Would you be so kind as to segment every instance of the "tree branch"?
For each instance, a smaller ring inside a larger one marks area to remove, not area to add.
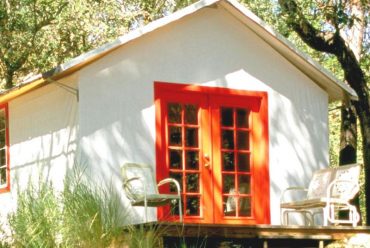
[[[314,28],[305,17],[302,11],[298,6],[294,0],[278,0],[280,5],[283,13],[287,18],[287,24],[300,36],[303,41],[316,50],[323,52],[335,53],[335,45],[336,41],[339,37],[339,33],[326,32],[320,31]]]
[[[282,11],[287,17],[287,23],[301,38],[304,42],[315,50],[334,54],[341,65],[344,72],[344,77],[347,82],[357,93],[359,100],[357,101],[352,101],[360,121],[363,147],[363,159],[365,167],[365,189],[367,213],[366,223],[370,225],[370,98],[369,94],[370,94],[365,77],[365,73],[361,69],[359,62],[350,46],[345,42],[344,38],[340,36],[340,31],[336,23],[332,23],[337,30],[333,33],[325,33],[314,28],[305,17],[302,11],[297,5],[295,0],[278,0],[281,7]],[[330,21],[335,21],[335,18],[331,18]]]

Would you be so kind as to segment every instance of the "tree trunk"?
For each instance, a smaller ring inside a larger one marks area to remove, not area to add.
[[[332,32],[325,31],[316,29],[305,17],[299,5],[293,0],[278,0],[282,11],[286,15],[287,23],[300,37],[306,44],[317,51],[329,53],[335,55],[341,66],[344,72],[344,77],[347,83],[354,89],[358,96],[358,101],[354,101],[352,102],[355,107],[360,122],[361,132],[363,139],[363,157],[365,176],[365,187],[366,207],[367,213],[366,220],[366,224],[370,224],[370,104],[369,89],[363,72],[357,59],[355,54],[341,36],[339,30],[337,29]],[[361,1],[356,1],[356,4],[361,4]],[[339,23],[337,23],[336,27],[339,28]]]
[[[350,102],[346,103],[348,104],[343,104],[341,110],[341,119],[340,144],[339,161],[339,165],[343,165],[355,163],[357,162],[357,120],[354,105]],[[350,202],[356,206],[358,212],[360,213],[360,205],[359,194]],[[348,211],[341,211],[340,214],[340,218],[348,218]]]
[[[362,102],[358,102],[356,108],[360,121],[361,131],[362,137],[363,153],[364,171],[365,179],[364,186],[366,201],[366,224],[370,226],[370,113],[369,109],[365,109]]]
[[[350,103],[348,103],[347,106],[344,104],[341,109],[341,124],[340,141],[339,164],[344,165],[354,163],[356,163],[357,159],[357,127],[356,123],[357,119],[354,110],[354,106]]]
[[[5,80],[5,89],[9,89],[13,87],[14,71],[9,69],[6,71]]]
[[[360,121],[361,132],[363,140],[363,157],[365,177],[365,186],[366,208],[367,215],[366,216],[366,224],[370,224],[370,102],[369,91],[365,77],[353,53],[349,48],[345,46],[344,41],[342,42],[338,42],[338,47],[341,52],[338,52],[336,55],[344,71],[345,77],[346,80],[349,84],[356,92],[358,96],[359,100],[357,101],[352,101],[359,119]]]

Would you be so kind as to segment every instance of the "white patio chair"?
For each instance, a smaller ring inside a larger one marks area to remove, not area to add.
[[[360,217],[356,207],[350,204],[350,200],[352,200],[359,191],[359,178],[361,166],[358,164],[350,164],[352,165],[341,166],[334,168],[323,169],[315,172],[311,181],[308,189],[297,187],[290,187],[283,191],[280,204],[281,212],[282,224],[289,224],[289,213],[295,212],[303,214],[309,225],[313,225],[315,213],[311,211],[315,209],[322,209],[323,217],[323,225],[326,226],[330,223],[333,224],[352,224],[353,228],[358,224]],[[304,197],[300,199],[293,199],[287,200],[287,196],[299,192],[303,192]],[[348,219],[339,218],[338,211],[348,211]]]
[[[179,183],[175,179],[169,178],[163,179],[157,185],[154,177],[153,168],[149,165],[133,163],[125,163],[121,169],[121,173],[123,180],[123,188],[125,192],[127,197],[130,201],[132,206],[144,206],[145,210],[145,222],[149,221],[148,220],[147,215],[147,207],[156,207],[165,205],[170,204],[171,201],[177,200],[179,207],[179,213],[180,221],[183,221],[182,211],[181,196],[181,191]],[[176,190],[176,194],[159,194],[158,187],[168,183],[174,183]]]

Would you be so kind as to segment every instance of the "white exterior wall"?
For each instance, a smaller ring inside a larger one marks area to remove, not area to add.
[[[1,210],[0,214],[4,216],[9,210],[14,209],[16,202],[17,187],[24,189],[30,180],[38,184],[40,176],[45,179],[52,182],[53,186],[57,189],[62,189],[62,185],[65,173],[73,165],[75,156],[78,126],[78,108],[76,96],[55,84],[50,84],[20,97],[12,101],[8,104],[9,116],[9,128],[11,188],[11,192],[0,194]],[[77,77],[76,76],[60,80],[60,83],[68,85],[70,87],[77,88]]]
[[[270,144],[271,220],[272,224],[280,224],[279,196],[282,190],[289,185],[303,185],[308,183],[312,171],[328,165],[328,129],[327,118],[328,94],[320,88],[276,52],[255,34],[221,8],[207,8],[129,43],[107,56],[81,70],[80,93],[80,129],[82,140],[82,152],[89,158],[95,175],[104,182],[113,180],[118,190],[121,186],[120,181],[119,168],[125,162],[131,161],[144,163],[155,164],[155,118],[153,81],[184,83],[194,83],[205,86],[216,86],[255,91],[267,91],[269,99],[269,126]],[[155,210],[150,213],[155,220]]]

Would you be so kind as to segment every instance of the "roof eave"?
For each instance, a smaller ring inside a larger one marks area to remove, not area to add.
[[[120,47],[120,46],[138,38],[143,35],[151,32],[173,22],[193,13],[205,7],[210,6],[220,1],[221,0],[203,0],[189,6],[170,15],[152,22],[145,26],[132,31],[122,36],[111,42],[105,44],[99,47],[74,58],[54,68],[47,72],[38,75],[32,79],[23,82],[9,90],[0,92],[0,104],[7,102],[17,97],[48,83],[48,78],[55,80],[65,77],[79,70],[85,66],[110,53]]]
[[[43,74],[37,75],[34,79],[26,81],[11,89],[0,94],[0,103],[4,103],[14,98],[27,92],[47,84],[49,79],[57,80],[73,73],[111,52],[123,45],[133,40],[193,13],[205,7],[219,4],[243,22],[250,29],[269,44],[273,48],[319,85],[321,87],[328,92],[330,101],[344,99],[348,96],[351,99],[358,99],[357,94],[348,86],[341,82],[311,58],[301,52],[292,44],[281,35],[273,30],[259,18],[236,1],[232,0],[203,0],[189,6],[168,16],[157,20],[145,26],[120,37],[114,41],[101,46],[66,62]]]
[[[332,73],[327,70],[308,55],[302,52],[298,49],[288,40],[279,33],[275,31],[268,25],[253,13],[234,0],[227,0],[219,2],[221,5],[235,16],[251,30],[268,44],[275,50],[294,65],[329,94],[329,101],[343,100],[349,98],[352,100],[358,100],[358,97],[355,91],[350,87],[336,78]]]

